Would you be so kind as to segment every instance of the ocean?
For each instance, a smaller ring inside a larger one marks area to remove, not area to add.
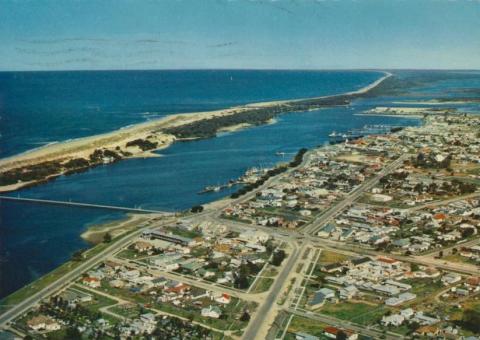
[[[210,71],[139,71],[0,73],[1,158],[47,143],[81,137],[113,130],[124,126],[174,113],[211,110],[245,103],[336,94],[360,89],[382,76],[381,72],[365,71]],[[415,106],[404,102],[427,100],[443,96],[462,97],[480,87],[480,73],[423,75],[417,72],[401,72],[397,76],[407,81],[401,92],[355,100],[350,106],[283,114],[275,124],[254,127],[232,133],[222,133],[216,138],[177,143],[157,153],[162,157],[126,160],[112,165],[97,167],[83,173],[61,177],[45,184],[20,190],[9,195],[175,211],[187,209],[193,205],[207,203],[229,194],[229,190],[216,193],[198,194],[205,186],[221,184],[239,176],[250,167],[266,167],[290,159],[302,147],[310,148],[327,144],[330,131],[343,131],[373,124],[408,126],[422,124],[419,119],[365,116],[354,115],[377,106]],[[101,210],[0,201],[0,297],[5,296],[69,259],[74,251],[88,246],[79,236],[89,225],[122,218],[125,214]],[[466,111],[476,109],[476,104],[462,103],[459,108]],[[284,152],[285,156],[278,156],[277,152]]]

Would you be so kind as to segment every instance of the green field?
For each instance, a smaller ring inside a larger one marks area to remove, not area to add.
[[[326,303],[319,311],[319,313],[324,314],[340,319],[354,322],[363,325],[369,325],[377,323],[385,314],[388,309],[382,305],[381,306],[362,303],[344,302],[340,302],[342,303],[334,304]]]

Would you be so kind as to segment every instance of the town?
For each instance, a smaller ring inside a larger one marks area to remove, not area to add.
[[[293,161],[266,171],[251,172],[244,176],[246,189],[234,193],[231,197],[175,215],[143,214],[143,221],[115,236],[105,233],[103,242],[91,249],[74,255],[67,271],[25,289],[21,299],[1,312],[0,321],[5,336],[33,339],[289,339],[305,340],[326,339],[388,339],[417,338],[478,339],[480,322],[480,117],[446,110],[412,112],[423,121],[421,125],[364,137],[300,152]],[[379,108],[369,114],[398,115],[395,110]]]

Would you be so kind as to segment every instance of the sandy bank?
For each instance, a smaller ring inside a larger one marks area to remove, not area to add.
[[[261,110],[299,102],[356,95],[366,93],[392,75],[386,72],[385,75],[371,84],[359,90],[337,95],[302,99],[278,101],[251,104],[213,111],[176,114],[150,121],[133,125],[111,132],[48,145],[7,158],[0,159],[0,172],[14,171],[19,172],[30,171],[30,167],[46,162],[57,162],[59,169],[39,180],[13,183],[9,182],[3,182],[9,185],[0,186],[0,192],[15,190],[28,185],[61,175],[69,171],[64,165],[70,161],[80,159],[89,160],[94,152],[98,150],[105,150],[116,153],[122,158],[158,156],[153,152],[167,147],[178,139],[172,134],[166,133],[167,129],[186,126],[190,124],[215,118],[241,114],[245,112],[251,112],[256,109]],[[248,122],[219,128],[219,131],[230,132],[236,131],[250,126]],[[147,151],[142,150],[139,146],[132,146],[131,142],[137,140],[147,141],[156,147]],[[275,123],[273,119],[268,123]],[[92,166],[98,166],[98,162]],[[15,175],[13,179],[20,177]]]

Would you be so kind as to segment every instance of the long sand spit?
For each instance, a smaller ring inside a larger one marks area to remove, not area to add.
[[[372,83],[358,90],[341,94],[302,99],[273,101],[249,104],[213,111],[176,114],[146,122],[132,125],[110,132],[47,145],[6,158],[0,159],[0,173],[13,169],[17,169],[42,163],[48,161],[65,161],[76,158],[87,158],[97,149],[102,148],[128,151],[131,155],[128,157],[148,157],[154,155],[151,151],[144,152],[138,147],[125,147],[128,142],[137,139],[150,139],[158,143],[156,150],[166,148],[176,140],[175,136],[162,132],[163,130],[217,117],[239,114],[245,111],[250,111],[254,108],[262,109],[299,102],[303,100],[314,100],[346,96],[354,96],[363,94],[376,87],[393,74],[384,71],[384,76]],[[24,186],[32,184],[31,182],[20,182],[15,184],[0,186],[0,192],[16,190]]]

